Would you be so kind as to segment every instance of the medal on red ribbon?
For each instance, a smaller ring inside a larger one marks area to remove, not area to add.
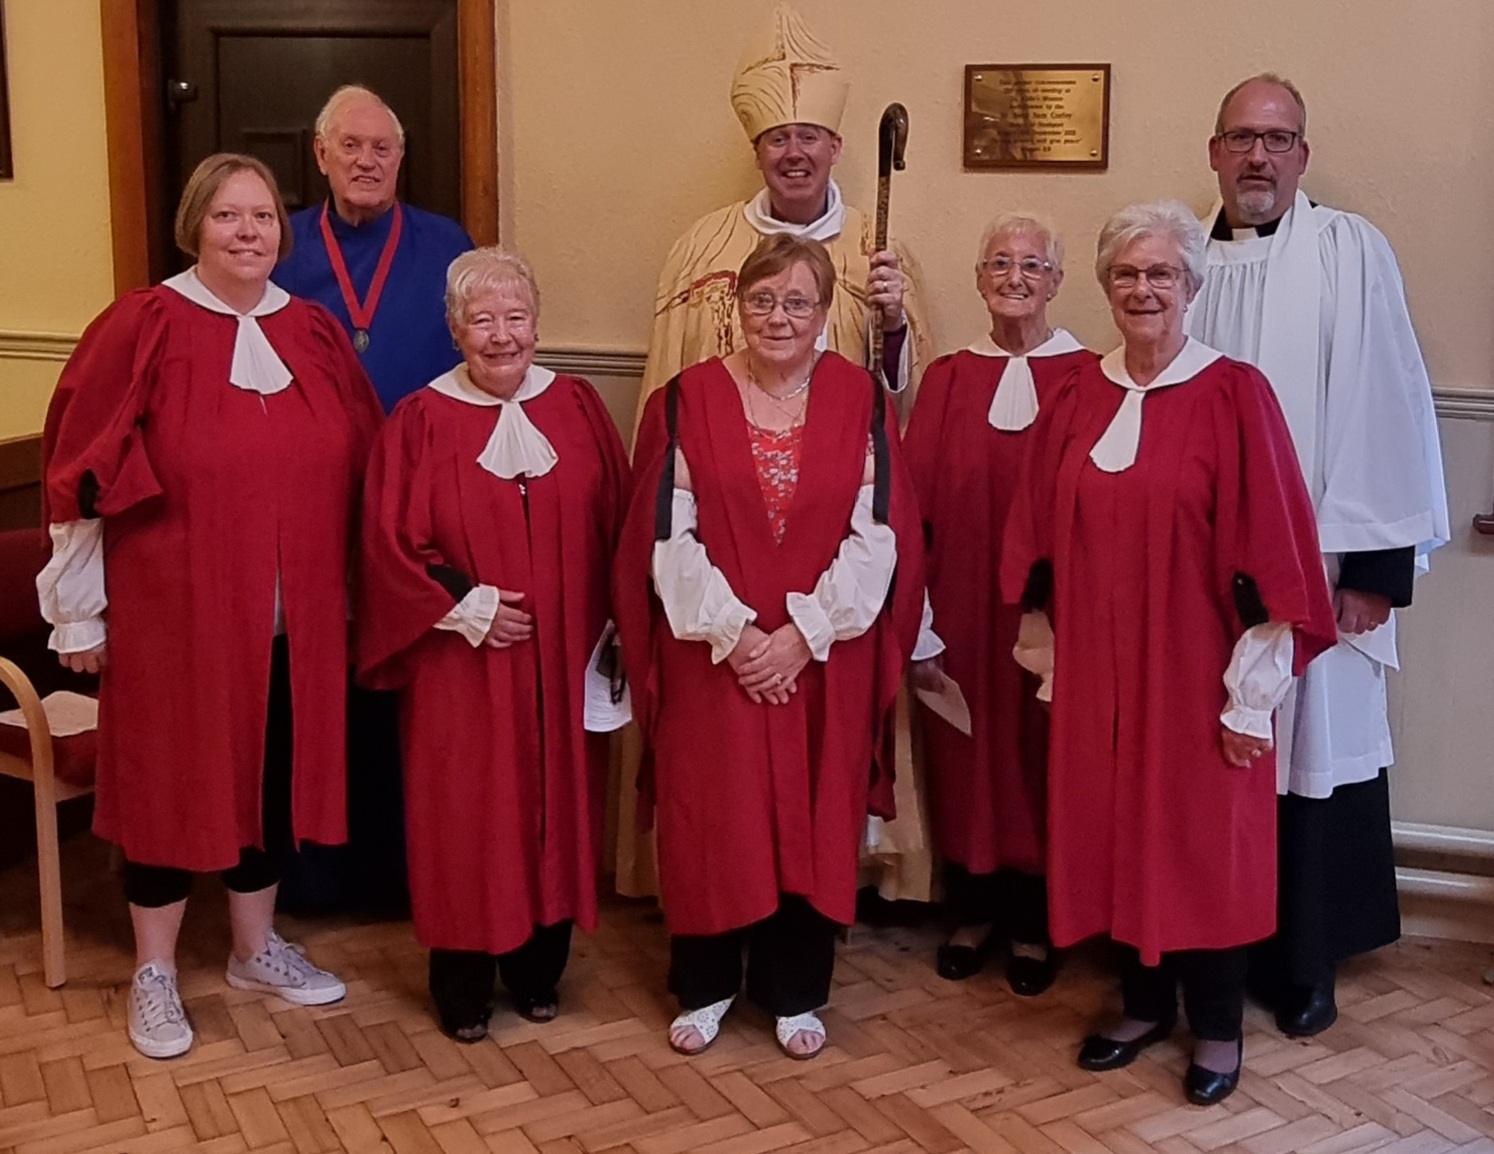
[[[351,281],[346,263],[330,224],[330,204],[324,203],[320,224],[321,232],[326,251],[354,329],[353,346],[359,354],[366,352],[370,342],[369,330],[391,267],[402,231],[402,208],[396,200],[390,231],[382,249],[366,298],[360,303]]]

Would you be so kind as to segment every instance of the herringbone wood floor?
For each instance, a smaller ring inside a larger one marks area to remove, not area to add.
[[[0,876],[0,1154],[65,1154],[72,1151],[333,1151],[708,1154],[953,1154],[1245,1151],[1249,1154],[1494,1151],[1494,993],[1480,984],[1486,951],[1420,939],[1354,964],[1341,977],[1341,1022],[1312,1043],[1282,1040],[1259,1009],[1249,1013],[1245,1080],[1230,1101],[1206,1110],[1185,1105],[1179,1087],[1187,1038],[1161,1045],[1126,1071],[1092,1076],[1072,1064],[1078,1039],[1111,1005],[1113,989],[1098,951],[1070,958],[1053,991],[1031,1002],[1013,998],[995,973],[958,985],[937,979],[931,965],[936,929],[857,929],[839,956],[826,1052],[814,1062],[789,1061],[773,1045],[770,1021],[748,1009],[734,1009],[714,1049],[690,1061],[671,1052],[663,1034],[673,1010],[663,989],[665,941],[659,918],[647,906],[612,901],[597,935],[578,936],[557,1022],[533,1026],[500,1009],[489,1041],[466,1048],[437,1032],[423,999],[424,961],[407,924],[286,923],[285,927],[350,984],[345,1004],[310,1011],[230,990],[221,979],[227,936],[215,882],[200,881],[184,937],[183,990],[199,1041],[189,1056],[163,1064],[137,1056],[124,1035],[124,992],[131,968],[127,919],[101,848],[85,835],[66,846],[71,981],[59,992],[41,983],[33,872],[21,867]]]

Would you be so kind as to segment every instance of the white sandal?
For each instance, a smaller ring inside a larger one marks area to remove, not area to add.
[[[787,1017],[777,1017],[775,1025],[775,1033],[778,1044],[787,1056],[796,1060],[807,1060],[817,1056],[824,1049],[827,1038],[825,1026],[815,1013],[809,1012]],[[789,1048],[789,1041],[798,1033],[807,1033],[818,1037],[819,1045],[809,1052],[797,1052]]]
[[[734,1001],[734,996],[701,1008],[684,1012],[677,1016],[670,1025],[669,1036],[671,1048],[680,1053],[691,1056],[701,1053],[712,1045],[719,1033],[721,1021]],[[701,1046],[688,1049],[675,1043],[673,1039],[674,1030],[685,1027],[694,1028],[702,1039]]]

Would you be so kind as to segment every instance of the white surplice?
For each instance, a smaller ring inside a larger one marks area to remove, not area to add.
[[[1384,236],[1362,217],[1310,202],[1302,192],[1271,237],[1237,229],[1231,241],[1209,240],[1207,278],[1187,317],[1188,332],[1229,356],[1255,364],[1266,374],[1283,408],[1314,504],[1329,583],[1335,586],[1343,553],[1415,547],[1418,571],[1450,536],[1440,449],[1429,380],[1414,332],[1395,256]],[[1394,613],[1386,625],[1361,635],[1340,635],[1339,644],[1313,661],[1280,715],[1279,792],[1326,799],[1337,786],[1370,780],[1394,761],[1386,697],[1386,669],[1398,667]],[[1203,225],[1208,232],[1218,214],[1218,205]]]

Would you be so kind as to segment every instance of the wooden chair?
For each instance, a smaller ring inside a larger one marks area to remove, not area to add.
[[[46,650],[47,627],[39,614],[34,581],[49,552],[41,532],[34,529],[0,533],[0,649],[12,656],[0,658],[0,682],[23,711],[25,729],[0,724],[0,775],[30,782],[33,790],[40,887],[43,972],[46,985],[55,989],[66,981],[57,809],[60,802],[92,793],[97,733],[90,732],[56,740],[51,736],[41,702],[42,694],[56,688],[89,688],[61,670],[54,655]]]

